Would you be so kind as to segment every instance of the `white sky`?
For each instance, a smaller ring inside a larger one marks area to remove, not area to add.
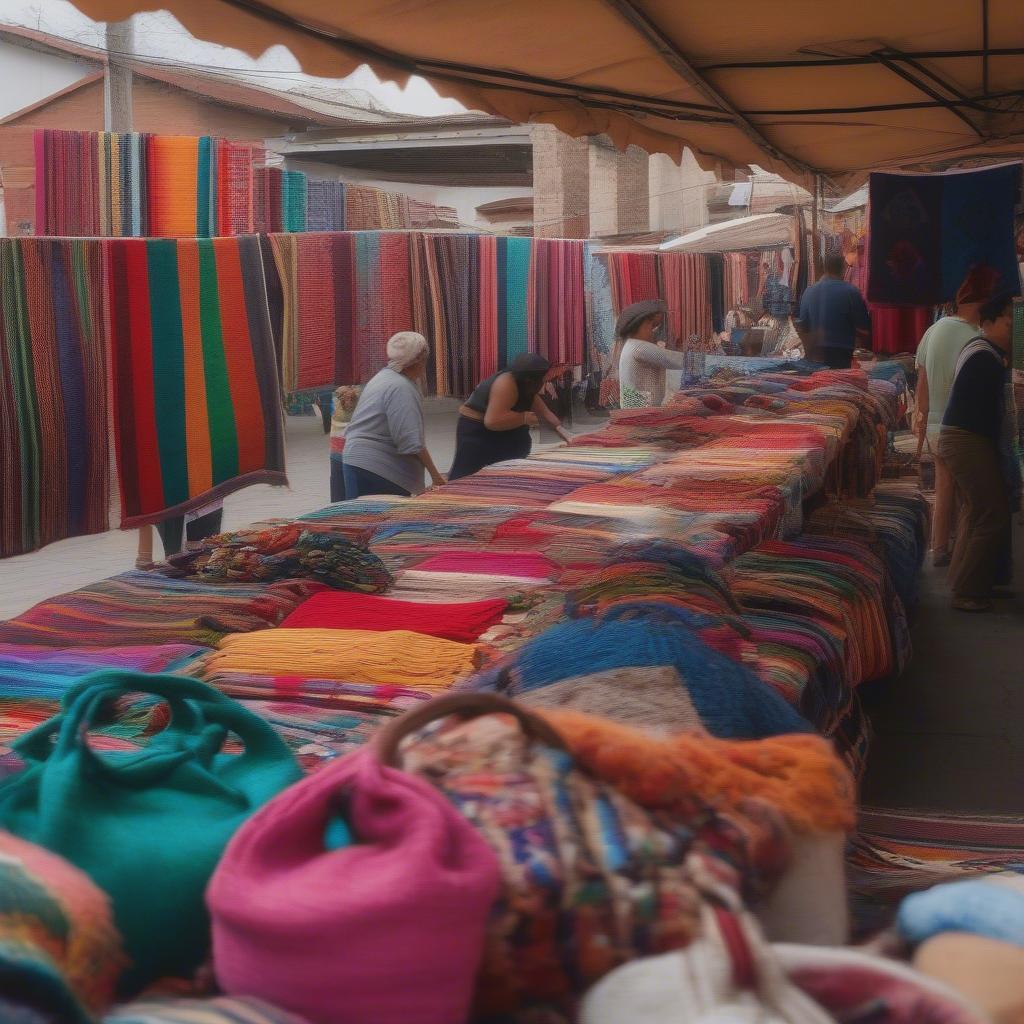
[[[248,77],[270,87],[286,89],[292,85],[303,83],[352,87],[366,90],[382,105],[396,112],[424,115],[435,115],[458,112],[464,109],[457,101],[441,98],[426,80],[413,77],[404,90],[393,84],[380,82],[369,68],[364,66],[344,80],[331,81],[303,75],[296,60],[284,46],[275,46],[255,60],[240,51],[196,40],[169,13],[137,14],[135,21],[135,50],[141,56],[155,56],[212,68],[224,68],[244,72],[257,72]],[[104,26],[88,18],[65,0],[0,0],[0,21],[38,29],[88,45],[104,45]]]

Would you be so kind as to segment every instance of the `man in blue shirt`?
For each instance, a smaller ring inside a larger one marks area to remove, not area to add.
[[[845,262],[841,256],[832,256],[825,260],[823,277],[804,292],[800,304],[797,329],[803,342],[807,358],[837,369],[850,369],[854,350],[859,347],[869,347],[871,324],[869,312],[862,296],[855,286],[844,281]]]

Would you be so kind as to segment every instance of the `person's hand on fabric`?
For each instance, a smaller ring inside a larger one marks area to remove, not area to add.
[[[918,409],[913,416],[913,427],[915,435],[919,440],[923,438],[926,433],[927,427],[927,420]]]
[[[443,474],[438,472],[431,474],[431,487],[439,487],[445,485],[447,482],[447,477]]]
[[[556,434],[567,444],[571,443],[572,439],[572,435],[560,424],[554,428]]]

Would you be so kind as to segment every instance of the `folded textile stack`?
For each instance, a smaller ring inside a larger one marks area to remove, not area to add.
[[[70,646],[108,647],[147,644],[195,644],[213,647],[226,634],[264,629],[276,625],[307,598],[325,587],[310,580],[288,580],[265,585],[209,583],[170,579],[155,573],[132,571],[38,604],[27,612],[0,624],[0,643],[33,644],[59,648]]]
[[[906,482],[875,487],[884,437],[898,411],[898,388],[857,373],[796,370],[738,377],[728,372],[679,394],[664,409],[623,411],[605,430],[407,498],[364,498],[211,539],[152,573],[129,573],[40,605],[0,627],[0,823],[68,858],[107,893],[132,966],[119,980],[124,999],[165,974],[191,999],[127,1004],[110,1021],[244,1020],[315,1024],[507,1024],[532,1020],[566,1024],[621,1004],[583,996],[630,961],[663,955],[709,968],[706,981],[731,987],[721,947],[753,950],[788,986],[782,1004],[818,1024],[806,994],[855,1015],[867,1011],[820,967],[763,945],[754,917],[800,941],[844,941],[847,931],[841,855],[868,733],[856,688],[898,672],[910,653],[906,622],[925,545],[925,506]],[[559,327],[552,295],[529,299],[530,317],[511,323],[516,288],[527,285],[535,263],[511,267],[523,246],[476,242],[502,278],[476,322],[422,303],[407,314],[450,334],[429,371],[449,390],[520,345],[567,357],[577,346],[576,320]],[[383,241],[347,235],[273,242],[284,271],[297,276],[310,253],[353,271],[369,298]],[[304,283],[285,372],[314,376],[341,357],[359,362],[334,335],[357,311],[339,308],[306,349],[292,349],[329,278]],[[403,240],[409,260],[426,260],[444,287],[469,287],[469,245]],[[909,980],[866,963],[892,1022]],[[565,288],[574,289],[574,249],[541,249]],[[212,969],[224,994],[211,1001],[200,971],[209,936],[212,915]],[[873,867],[894,853],[879,841],[860,862]],[[43,787],[60,814],[41,814]]]
[[[543,700],[575,700],[576,692],[594,690],[585,700],[604,703],[602,713],[615,720],[617,701],[628,700],[633,688],[660,690],[659,702],[676,708],[675,721],[677,729],[699,728],[721,738],[753,738],[811,731],[808,722],[746,669],[704,644],[693,631],[680,624],[663,625],[641,620],[601,622],[578,620],[554,627],[523,646],[506,661],[487,669],[466,683],[466,689],[495,692],[529,701],[536,691],[546,690]],[[669,669],[655,684],[650,668]],[[618,669],[615,679],[601,677]],[[594,703],[581,709],[596,710]]]
[[[442,691],[474,669],[474,646],[402,630],[381,631],[302,628],[294,629],[278,628],[224,637],[216,652],[202,666],[202,676],[228,673],[284,675],[293,674],[298,665],[310,677],[374,685],[386,685]]]
[[[303,529],[296,523],[216,535],[168,559],[165,567],[156,567],[167,576],[213,582],[269,582],[277,580],[307,578],[336,589],[356,590],[367,593],[381,593],[391,584],[391,577],[378,557],[367,550],[338,535]]]
[[[55,714],[65,692],[82,677],[104,668],[117,668],[154,673],[186,671],[211,650],[207,647],[185,644],[170,643],[144,646],[60,648],[22,644],[0,644],[0,743],[7,743]],[[136,736],[140,729],[116,727],[104,731],[106,735]]]

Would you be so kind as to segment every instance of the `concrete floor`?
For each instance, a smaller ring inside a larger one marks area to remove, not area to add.
[[[876,732],[863,788],[865,805],[979,815],[1024,815],[1024,599],[998,601],[996,611],[979,616],[956,612],[950,608],[945,570],[925,570],[921,608],[913,628],[914,656],[905,676],[865,691],[866,704]],[[1015,530],[1016,586],[1024,593],[1024,530],[1018,521]]]

